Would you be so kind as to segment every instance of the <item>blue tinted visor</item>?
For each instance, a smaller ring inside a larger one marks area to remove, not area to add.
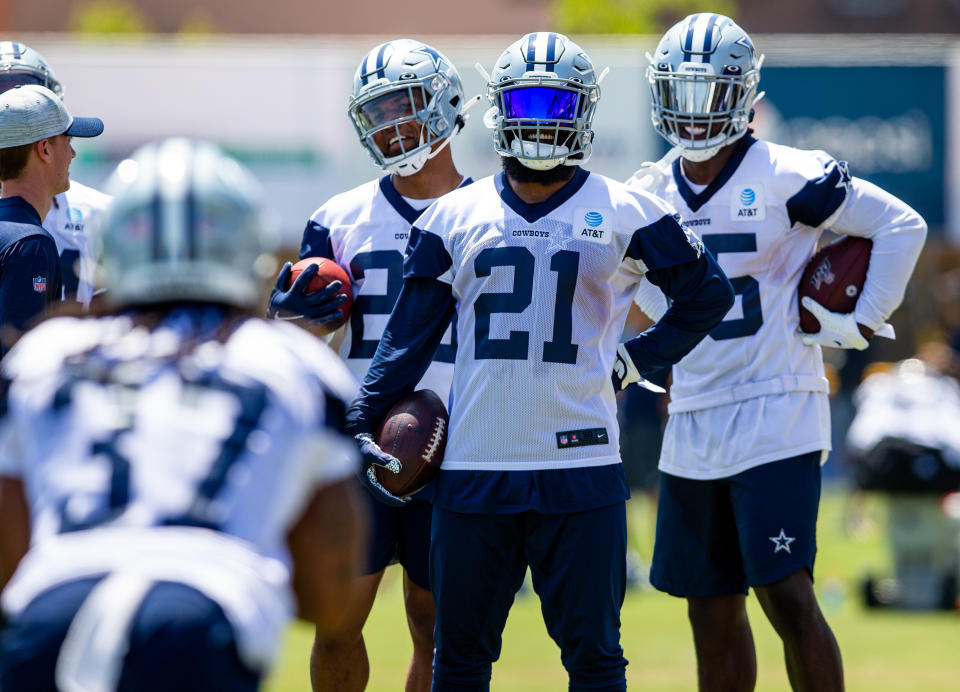
[[[504,117],[509,120],[516,119],[555,120],[574,121],[577,117],[577,106],[579,94],[575,91],[550,87],[526,87],[506,90],[502,94],[504,109]]]

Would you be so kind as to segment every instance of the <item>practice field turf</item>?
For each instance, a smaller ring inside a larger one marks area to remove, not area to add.
[[[868,611],[861,604],[858,583],[866,571],[885,571],[888,560],[884,543],[882,499],[873,496],[851,504],[840,490],[824,493],[819,530],[820,550],[816,572],[818,594],[828,619],[838,639],[843,653],[848,691],[943,691],[960,689],[960,613],[941,614]],[[694,653],[683,601],[644,588],[628,591],[623,611],[622,641],[629,662],[628,679],[631,690],[666,691],[695,689]],[[566,677],[559,660],[559,651],[544,630],[536,596],[530,591],[518,596],[507,624],[501,659],[494,666],[492,688],[498,692],[554,692],[566,689]],[[411,650],[402,608],[399,567],[390,567],[365,632],[371,657],[370,692],[401,691]],[[310,692],[307,662],[313,632],[300,623],[289,631],[282,658],[265,688],[269,692]],[[750,616],[757,645],[759,669],[757,690],[766,691],[790,690],[784,671],[779,641],[753,598],[749,598]],[[631,543],[643,558],[648,560],[652,549],[653,506],[642,500],[631,501]]]

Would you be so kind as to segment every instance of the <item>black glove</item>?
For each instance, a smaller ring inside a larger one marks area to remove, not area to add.
[[[343,312],[339,308],[347,301],[347,296],[337,293],[343,284],[339,280],[331,281],[322,290],[306,293],[308,284],[316,275],[319,268],[317,264],[312,264],[303,271],[287,290],[286,287],[289,281],[292,265],[287,261],[281,271],[272,290],[267,313],[269,317],[288,320],[305,319],[314,324],[333,322],[342,318]]]
[[[400,461],[380,448],[369,433],[359,433],[355,437],[360,449],[362,460],[362,468],[358,475],[361,481],[377,500],[389,506],[402,507],[408,503],[410,498],[400,498],[389,492],[377,479],[374,466],[379,466],[395,474],[399,473],[401,469]]]

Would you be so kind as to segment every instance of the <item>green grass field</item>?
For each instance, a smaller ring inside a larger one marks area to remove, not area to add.
[[[882,501],[871,496],[853,506],[839,490],[824,494],[819,527],[820,549],[816,571],[818,595],[843,652],[848,690],[876,692],[898,690],[946,691],[960,689],[960,613],[939,614],[868,611],[862,606],[857,583],[866,571],[884,571],[888,561],[884,544]],[[622,641],[628,660],[628,682],[633,690],[666,691],[695,689],[694,653],[683,601],[646,589],[628,591],[622,615]],[[500,692],[553,692],[566,689],[566,677],[559,660],[559,650],[545,632],[536,596],[529,592],[516,600],[505,631],[502,658],[494,665],[492,688]],[[368,691],[401,691],[411,650],[402,608],[399,567],[390,567],[365,630],[372,669]],[[266,687],[267,692],[309,692],[307,663],[313,631],[300,623],[289,630],[284,653]],[[750,615],[757,646],[759,669],[757,690],[768,691],[789,690],[778,640],[754,599],[750,598]],[[653,507],[642,500],[631,501],[631,544],[647,560],[652,553]]]

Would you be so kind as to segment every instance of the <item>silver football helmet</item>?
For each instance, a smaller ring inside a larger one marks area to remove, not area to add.
[[[463,128],[463,90],[460,77],[450,60],[433,48],[416,40],[403,38],[389,41],[374,48],[363,58],[355,74],[352,97],[347,110],[363,145],[378,166],[388,172],[403,176],[416,174],[442,147],[433,152],[434,145],[444,140],[444,145]],[[415,123],[419,132],[418,138],[410,137],[406,123]]]
[[[63,90],[61,83],[56,78],[52,70],[42,56],[36,51],[22,43],[7,41],[0,41],[0,93],[16,86],[28,84],[36,84],[46,87],[62,98]]]
[[[210,143],[177,138],[147,144],[119,164],[105,188],[115,198],[97,231],[101,274],[99,281],[113,304],[128,305],[180,301],[216,302],[243,307],[255,307],[260,296],[261,283],[256,268],[263,267],[262,257],[271,247],[271,238],[263,219],[259,186],[247,170]]]
[[[748,34],[728,17],[712,13],[697,13],[686,17],[667,31],[658,45],[654,56],[647,56],[650,61],[646,74],[651,91],[652,121],[655,128],[669,143],[681,149],[682,156],[692,161],[709,160],[724,146],[742,137],[747,131],[754,105],[764,94],[757,92],[763,56],[758,55]]]
[[[592,120],[600,94],[599,83],[590,59],[578,45],[562,34],[550,32],[538,32],[528,34],[508,47],[498,59],[488,83],[488,97],[492,105],[484,117],[485,124],[494,131],[494,148],[502,157],[515,157],[526,167],[538,170],[548,170],[560,165],[580,165],[589,159],[592,148]]]

